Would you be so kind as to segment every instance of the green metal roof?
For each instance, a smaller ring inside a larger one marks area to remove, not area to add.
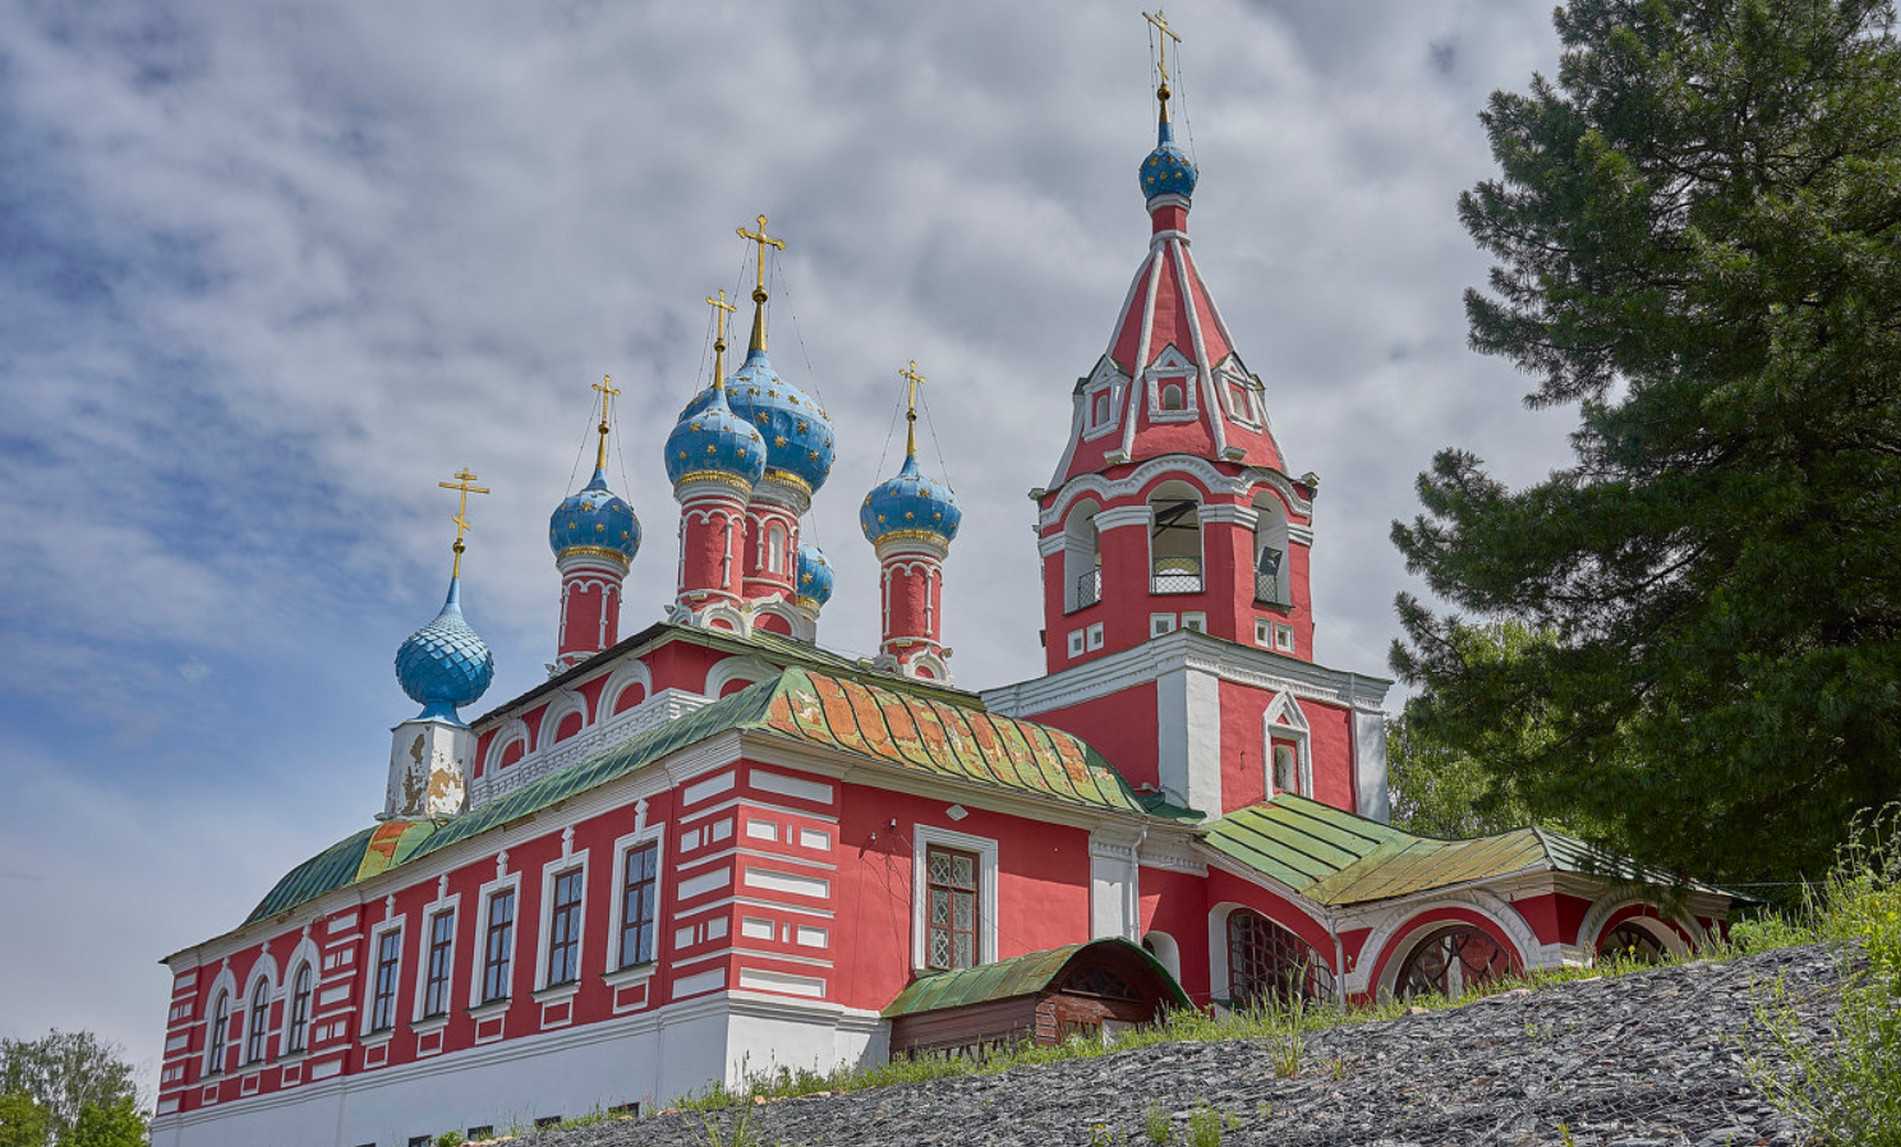
[[[1279,793],[1272,800],[1236,811],[1210,823],[1204,843],[1221,854],[1274,879],[1318,903],[1337,906],[1375,901],[1527,871],[1556,871],[1655,884],[1674,883],[1666,874],[1640,869],[1630,861],[1549,829],[1529,827],[1469,840],[1444,840],[1421,837],[1300,796]]]
[[[1094,750],[1072,734],[983,711],[980,701],[970,706],[792,667],[765,681],[676,719],[456,817],[437,820],[389,820],[354,834],[289,871],[246,918],[248,924],[531,814],[634,771],[681,748],[731,729],[767,732],[844,751],[898,767],[1109,811],[1139,813],[1141,808],[1121,776]]]
[[[881,1013],[885,1019],[1030,995],[1046,989],[1075,956],[1089,948],[1122,947],[1139,955],[1168,987],[1172,1005],[1186,1009],[1193,1005],[1170,973],[1146,950],[1121,938],[1106,938],[1036,952],[974,967],[926,974],[911,982]]]

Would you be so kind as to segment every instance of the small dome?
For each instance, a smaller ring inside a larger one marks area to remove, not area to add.
[[[834,572],[828,560],[818,546],[803,543],[798,549],[796,597],[808,600],[816,606],[822,606],[830,600],[834,586]]]
[[[759,481],[767,466],[766,444],[759,430],[734,412],[722,391],[710,386],[689,402],[665,443],[665,461],[668,478],[676,487],[693,476],[715,475],[737,480],[749,488]]]
[[[597,469],[586,487],[560,502],[550,518],[549,544],[557,559],[575,550],[605,550],[631,563],[639,548],[641,537],[640,525],[631,505],[607,489],[603,473]]]
[[[1159,126],[1157,147],[1146,157],[1140,169],[1140,182],[1145,198],[1151,200],[1162,195],[1173,194],[1191,198],[1198,178],[1197,167],[1187,155],[1173,140],[1172,125],[1164,120]]]
[[[399,647],[394,663],[398,681],[409,698],[424,706],[420,716],[460,721],[455,709],[479,699],[491,683],[494,667],[493,653],[463,617],[459,604],[459,579],[452,579],[446,600],[437,617],[410,635]]]
[[[789,474],[815,492],[827,481],[834,458],[834,428],[818,402],[776,374],[763,350],[751,350],[740,368],[727,379],[727,390],[732,410],[756,428],[765,441],[768,469]]]
[[[860,509],[860,524],[866,538],[874,544],[894,534],[913,532],[933,536],[947,543],[955,538],[961,519],[961,511],[949,487],[924,475],[918,468],[914,457],[907,455],[899,473],[876,487],[867,495]]]

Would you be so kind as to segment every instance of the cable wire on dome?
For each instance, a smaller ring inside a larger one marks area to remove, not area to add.
[[[786,301],[790,321],[808,372],[807,378],[814,396],[819,399],[821,408],[823,407],[823,396],[820,382],[806,346],[789,286],[789,278],[782,273],[779,256],[773,258],[773,281],[775,288],[775,297],[782,293]]]
[[[1199,171],[1199,163],[1192,125],[1192,118],[1186,105],[1185,52],[1180,41],[1177,41],[1176,56],[1176,87],[1184,125],[1189,141],[1188,153],[1191,161]]]
[[[564,498],[575,491],[578,478],[578,467],[585,454],[588,438],[596,432],[596,421],[592,404],[590,406],[587,419],[577,447],[577,451],[568,482],[563,494]]]
[[[939,463],[939,472],[946,487],[955,492],[955,484],[952,478],[936,432],[934,419],[930,412],[928,397],[920,393],[920,402]]]
[[[896,423],[900,414],[904,408],[904,389],[899,387],[894,401],[891,419],[889,423],[877,466],[874,473],[881,482],[886,472],[885,465],[894,436]]]

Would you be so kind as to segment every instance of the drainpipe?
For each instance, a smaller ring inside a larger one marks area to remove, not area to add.
[[[1343,945],[1336,925],[1334,913],[1330,912],[1326,916],[1328,934],[1332,942],[1335,974],[1335,988],[1336,1004],[1339,1010],[1344,1013],[1347,1007],[1346,988],[1345,990],[1346,974],[1344,963]]]

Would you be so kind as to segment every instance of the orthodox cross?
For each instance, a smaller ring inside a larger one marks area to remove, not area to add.
[[[454,557],[452,567],[452,580],[459,577],[459,568],[461,557],[465,549],[463,533],[471,527],[466,515],[469,494],[487,494],[491,492],[489,488],[475,485],[478,475],[464,467],[453,475],[454,481],[439,481],[439,487],[459,491],[458,509],[452,520],[456,526],[456,535],[452,547]]]
[[[901,378],[905,379],[907,383],[907,457],[915,457],[916,448],[915,425],[917,418],[917,401],[919,388],[927,379],[918,369],[915,360],[910,360],[907,368],[899,372]]]
[[[599,439],[597,447],[597,459],[596,470],[604,472],[606,457],[606,445],[609,432],[609,416],[611,399],[622,392],[612,384],[611,375],[604,375],[601,383],[593,384],[592,389],[601,394],[601,414],[598,429]]]
[[[750,232],[742,226],[736,229],[738,236],[757,243],[758,249],[756,264],[756,285],[752,297],[755,304],[755,312],[750,350],[765,350],[765,327],[763,307],[768,298],[765,283],[766,247],[783,251],[786,246],[784,239],[771,236],[766,232],[767,216],[761,214],[756,217],[757,230]]]
[[[1170,96],[1166,61],[1167,57],[1167,42],[1172,39],[1179,45],[1182,38],[1170,28],[1162,9],[1159,7],[1154,13],[1144,13],[1144,19],[1157,29],[1159,34],[1158,39],[1159,61],[1158,68],[1160,79],[1157,95],[1161,103],[1161,118],[1167,120],[1167,102]]]
[[[728,301],[723,288],[718,290],[717,297],[710,296],[705,299],[706,303],[714,309],[716,320],[716,335],[714,343],[715,360],[713,385],[716,390],[724,390],[724,371],[723,358],[727,345],[725,340],[726,318],[728,314],[736,311],[737,307]]]

